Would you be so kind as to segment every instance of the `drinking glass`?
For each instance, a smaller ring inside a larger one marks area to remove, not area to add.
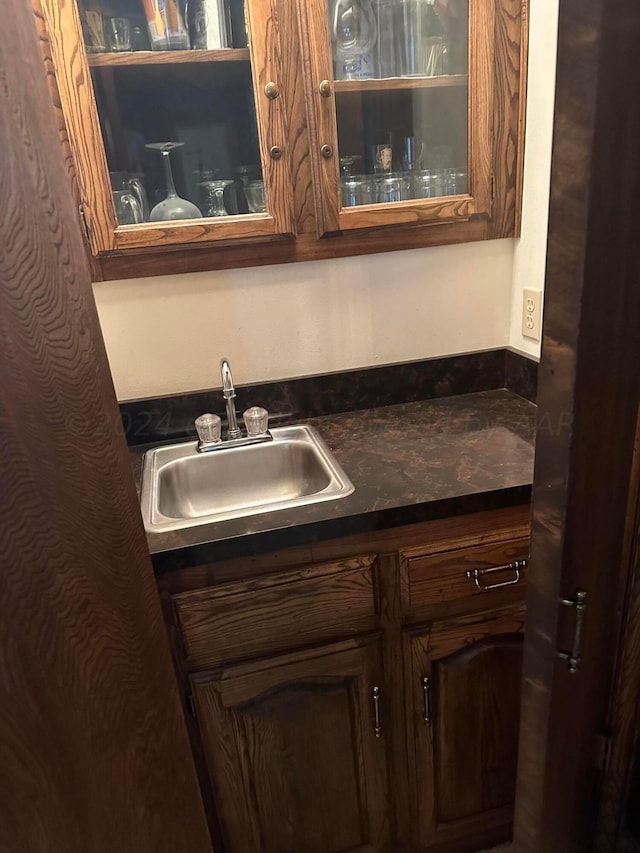
[[[373,203],[372,187],[371,176],[361,175],[359,176],[345,176],[341,177],[341,198],[343,207],[348,207]]]
[[[390,203],[397,202],[402,200],[401,187],[401,181],[397,176],[391,175],[379,175],[374,178],[375,194],[375,203]]]
[[[457,194],[463,194],[467,192],[467,183],[468,185],[467,171],[454,168],[450,168],[446,170],[446,194],[456,195]]]
[[[422,170],[413,175],[413,196],[416,198],[431,198],[437,196],[435,181],[430,170]]]
[[[437,76],[443,74],[443,62],[445,46],[444,31],[439,19],[435,12],[433,0],[402,0],[403,5],[404,61],[404,76]]]
[[[144,221],[143,212],[138,199],[131,193],[127,191],[114,191],[113,195],[117,218],[120,225],[128,225],[141,223]]]
[[[251,181],[244,189],[245,195],[250,212],[255,213],[266,213],[266,203],[264,181]]]
[[[376,0],[376,19],[378,36],[377,47],[376,76],[380,78],[388,78],[400,76],[402,55],[400,41],[400,35],[402,31],[402,9],[401,0]]]
[[[373,49],[376,41],[377,30],[374,11],[370,0],[335,0],[331,30],[332,34],[336,79],[365,79],[374,77]]]
[[[200,182],[200,186],[202,186],[206,194],[205,208],[203,212],[205,217],[220,217],[229,215],[224,203],[224,189],[234,182],[230,179],[218,179]]]
[[[114,191],[124,190],[128,191],[136,197],[142,210],[143,220],[148,221],[150,212],[147,194],[142,182],[138,177],[130,175],[128,172],[121,171],[117,172],[110,172],[111,186]]]
[[[106,19],[106,32],[111,52],[126,52],[131,51],[131,32],[129,19],[124,17],[110,17]]]
[[[405,136],[402,139],[399,149],[397,161],[398,165],[397,168],[403,171],[408,172],[418,171],[422,169],[423,158],[424,154],[424,144],[413,136]]]
[[[177,195],[170,163],[170,152],[175,148],[180,147],[185,143],[177,142],[162,142],[158,143],[148,143],[145,147],[152,150],[160,151],[163,158],[167,188],[167,197],[154,206],[150,213],[149,221],[167,221],[202,218],[202,213],[195,204]]]

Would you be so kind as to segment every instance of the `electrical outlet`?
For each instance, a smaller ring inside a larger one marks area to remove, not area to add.
[[[522,319],[522,335],[537,341],[540,341],[541,331],[541,325],[542,291],[538,289],[524,289]]]

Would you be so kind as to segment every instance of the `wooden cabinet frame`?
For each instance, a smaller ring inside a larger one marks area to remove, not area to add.
[[[288,136],[286,90],[274,99],[268,99],[263,89],[268,81],[278,82],[282,79],[284,60],[281,39],[280,20],[275,8],[276,0],[247,0],[247,19],[251,37],[250,53],[260,152],[269,213],[173,222],[146,223],[122,226],[117,221],[99,118],[91,77],[90,64],[84,45],[81,25],[75,0],[39,0],[46,27],[60,101],[76,172],[80,206],[91,251],[94,255],[152,248],[160,249],[195,244],[292,234],[295,230],[292,181],[287,158],[272,159],[269,152],[272,146],[285,147]],[[211,51],[209,61],[224,60],[227,51]],[[198,53],[185,51],[184,60],[198,61]],[[143,59],[155,63],[157,58],[151,53]]]
[[[319,62],[319,52],[310,53],[301,0],[254,0],[250,2],[254,82],[261,133],[261,149],[271,215],[232,217],[225,223],[201,220],[175,224],[117,226],[92,87],[89,82],[90,69],[73,0],[32,0],[69,176],[84,218],[92,256],[92,279],[96,281],[314,260],[515,236],[519,233],[524,137],[528,11],[528,0],[471,0],[472,18],[492,27],[483,44],[493,39],[494,53],[476,52],[486,91],[492,93],[490,100],[472,99],[479,120],[489,132],[489,144],[472,145],[471,195],[383,206],[343,211],[327,206],[327,200],[336,198],[319,181],[318,135],[311,89],[318,72],[312,69],[309,57]],[[264,96],[264,84],[270,79],[279,83],[280,96],[271,102]],[[273,143],[282,147],[282,159],[273,162],[267,152]],[[267,21],[271,41],[267,48]],[[330,179],[336,184],[337,172]]]
[[[328,23],[330,0],[300,0],[300,23],[302,39],[306,49],[309,72],[305,81],[311,142],[311,156],[316,204],[317,233],[319,237],[329,232],[393,225],[432,224],[468,220],[472,215],[490,217],[492,206],[492,145],[496,82],[493,73],[495,57],[496,13],[501,0],[469,0],[469,73],[466,79],[468,87],[468,136],[469,192],[462,195],[342,208],[340,202],[336,89],[345,89],[344,81],[334,82],[331,43]],[[419,79],[396,79],[392,81],[350,81],[350,86],[358,90],[393,85],[400,90],[416,88],[418,83],[427,88],[439,86],[445,88],[460,82],[461,74],[447,77]],[[327,79],[332,86],[329,98],[320,93],[320,83]],[[321,155],[321,147],[327,143],[333,148],[333,156],[326,158]]]
[[[280,718],[286,692],[297,682],[300,686],[314,682],[319,698],[331,684],[354,694],[349,715],[374,743],[375,767],[382,768],[362,802],[361,815],[367,827],[371,801],[379,802],[381,786],[387,790],[391,838],[400,850],[414,850],[423,841],[443,843],[448,853],[469,849],[469,833],[488,848],[507,837],[513,808],[482,809],[448,825],[435,825],[435,803],[429,812],[423,796],[417,809],[417,760],[421,760],[422,786],[432,750],[424,738],[420,678],[429,673],[431,664],[453,655],[460,674],[467,655],[482,662],[484,645],[508,645],[522,629],[524,587],[520,584],[476,594],[472,581],[461,587],[457,577],[466,567],[522,557],[530,524],[526,505],[351,536],[263,555],[177,569],[158,578],[166,608],[178,674],[183,688],[193,696],[198,721],[189,716],[209,819],[216,832],[230,820],[216,787],[241,786],[240,778],[217,780],[213,766],[229,760],[215,750],[241,750],[240,740],[249,737],[270,706]],[[440,559],[428,589],[410,570],[410,559]],[[380,686],[381,738],[375,740],[371,687]],[[207,634],[205,655],[193,657],[193,629]],[[385,808],[383,829],[363,835],[363,845],[388,837]],[[345,595],[350,613],[333,614],[335,594]],[[273,614],[268,616],[263,595],[272,596]],[[238,607],[223,607],[231,600],[248,609],[241,619]],[[270,626],[274,636],[266,643],[262,626]],[[242,758],[246,779],[252,776],[251,766]],[[382,783],[385,759],[390,784]],[[363,853],[378,853],[378,846],[363,847]],[[329,630],[314,631],[319,618]],[[303,619],[312,632],[295,627]],[[215,739],[220,727],[232,733]],[[245,815],[239,822],[257,823]],[[233,806],[234,821],[241,806]],[[252,617],[258,630],[250,632]],[[509,688],[507,702],[514,696]]]

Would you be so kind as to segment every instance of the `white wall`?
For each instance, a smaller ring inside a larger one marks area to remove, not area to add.
[[[537,356],[540,345],[521,336],[522,289],[526,286],[543,287],[546,239],[558,0],[532,0],[522,238],[307,263],[94,284],[94,291],[119,400],[196,390],[218,386],[217,365],[221,354],[231,358],[236,382],[243,383],[396,362],[508,345]]]
[[[237,384],[410,360],[508,345],[508,337],[513,241],[505,240],[287,265],[100,283],[93,285],[117,393],[120,400],[197,390],[219,385],[218,362],[222,354],[231,360]]]
[[[515,247],[511,307],[510,346],[537,357],[540,353],[540,343],[522,336],[522,318],[523,288],[528,287],[544,289],[552,136],[558,20],[558,0],[532,0],[530,11],[530,42],[527,105],[527,118],[523,202],[522,235]]]

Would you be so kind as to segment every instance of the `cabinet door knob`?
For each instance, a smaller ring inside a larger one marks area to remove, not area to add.
[[[279,95],[279,90],[277,85],[273,82],[268,82],[265,86],[264,92],[268,99],[272,100],[276,99]]]
[[[331,92],[331,88],[330,81],[326,79],[322,80],[319,86],[319,92],[322,97],[326,98],[330,96]]]
[[[270,156],[274,160],[279,160],[282,156],[282,149],[278,146],[272,146],[269,151]]]
[[[320,149],[321,156],[326,159],[330,159],[333,155],[333,150],[332,146],[328,144],[324,144]]]

